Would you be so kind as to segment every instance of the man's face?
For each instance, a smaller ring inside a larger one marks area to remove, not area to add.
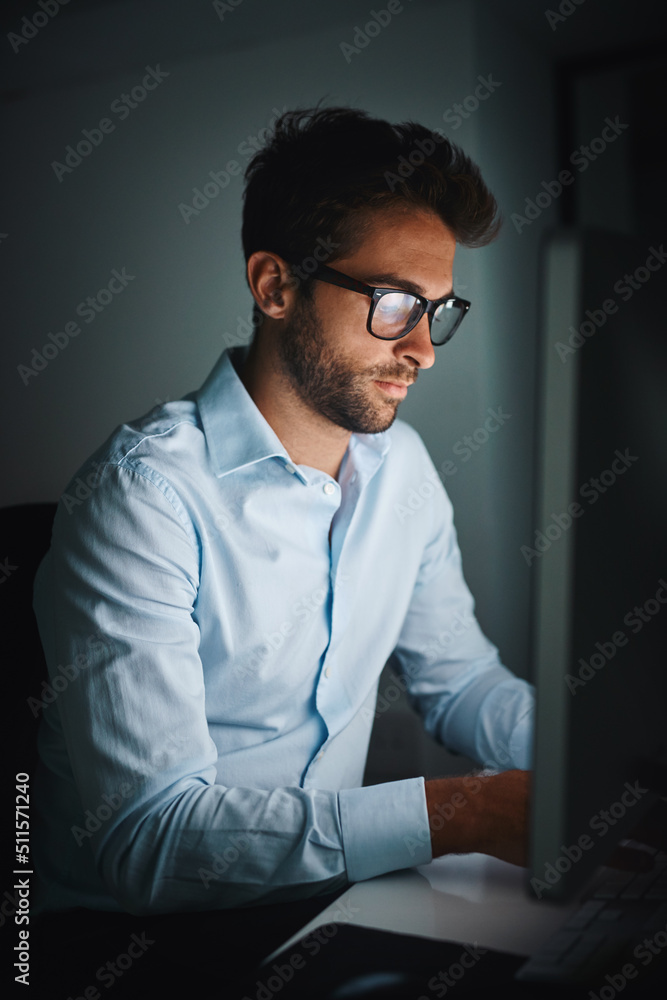
[[[398,406],[407,393],[407,387],[416,380],[419,369],[432,367],[435,357],[426,314],[410,333],[396,341],[383,341],[372,336],[366,329],[370,297],[316,280],[312,299],[298,298],[290,317],[284,321],[279,344],[279,357],[292,388],[311,409],[343,429],[358,433],[376,433],[388,429],[395,419]],[[338,270],[371,286],[393,287],[419,293],[432,300],[451,294],[455,239],[437,216],[423,212],[389,209],[376,213],[368,236],[354,254],[331,264]]]

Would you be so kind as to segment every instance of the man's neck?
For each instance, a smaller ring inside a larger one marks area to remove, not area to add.
[[[241,380],[255,404],[283,444],[294,463],[321,470],[336,480],[352,433],[337,426],[325,417],[311,409],[301,398],[292,386],[275,358],[260,358],[255,342],[250,347],[245,363],[239,372]]]

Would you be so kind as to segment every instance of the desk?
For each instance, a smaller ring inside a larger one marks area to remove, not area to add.
[[[553,903],[529,897],[526,870],[482,854],[446,855],[427,865],[391,873],[353,885],[292,934],[255,969],[240,995],[246,1000],[268,1000],[280,991],[283,1000],[348,1000],[360,998],[430,1000],[447,995],[454,985],[458,999],[489,997],[496,990],[517,1000],[545,1000],[566,995],[571,1000],[588,997],[583,993],[513,980],[522,962],[562,925],[578,903]]]
[[[320,927],[335,922],[450,942],[470,943],[515,955],[528,955],[535,951],[566,919],[577,906],[576,902],[561,904],[530,898],[526,889],[526,870],[483,854],[445,855],[424,866],[386,874],[354,885],[285,942],[281,948],[267,957],[268,961]]]

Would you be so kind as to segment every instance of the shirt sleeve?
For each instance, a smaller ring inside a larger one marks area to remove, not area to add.
[[[452,505],[444,489],[440,485],[428,510],[432,523],[430,540],[425,548],[418,578],[392,661],[404,681],[409,699],[422,717],[427,732],[453,752],[465,754],[491,769],[527,768],[531,767],[534,711],[534,688],[502,665],[497,649],[482,632],[474,613],[474,601],[463,575],[461,557],[454,525]],[[439,481],[434,469],[431,481]]]
[[[91,852],[90,870],[123,909],[136,913],[211,909],[317,895],[344,886],[348,881],[337,792],[289,787],[268,790],[224,786],[216,773],[217,749],[208,731],[203,670],[198,651],[199,632],[195,614],[200,566],[199,547],[191,521],[167,483],[126,467],[111,466],[98,470],[104,481],[78,506],[57,511],[51,553],[37,580],[36,611],[53,680],[56,663],[81,665],[75,680],[68,683],[48,712],[41,740],[41,753],[60,789],[71,787],[71,803],[80,818],[69,831],[62,831],[64,878],[85,865],[81,852]]]

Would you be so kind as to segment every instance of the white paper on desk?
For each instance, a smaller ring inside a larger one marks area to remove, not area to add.
[[[524,869],[483,854],[445,855],[427,865],[383,875],[354,885],[282,946],[279,951],[294,944],[317,928],[332,922],[343,923],[452,942],[469,943],[517,955],[530,955],[561,925],[578,903],[559,904],[529,898],[525,887],[526,873]]]

